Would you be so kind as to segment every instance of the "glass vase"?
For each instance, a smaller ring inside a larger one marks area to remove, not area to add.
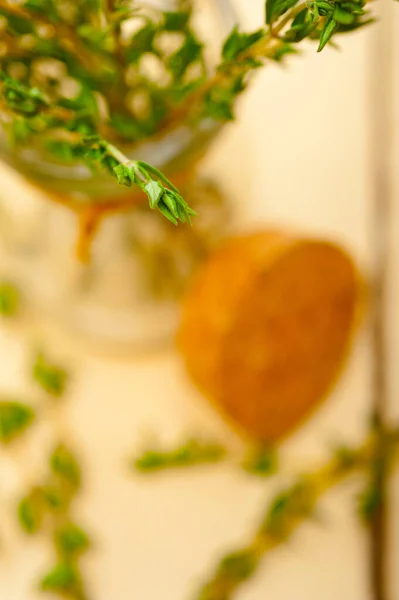
[[[173,180],[189,203],[199,214],[192,228],[186,225],[176,227],[159,214],[149,210],[147,200],[139,191],[117,185],[113,178],[106,173],[94,174],[82,164],[71,165],[49,160],[32,147],[10,148],[4,134],[0,132],[0,157],[43,193],[43,199],[35,199],[35,210],[23,208],[24,198],[31,207],[32,201],[25,189],[18,193],[18,204],[23,210],[16,210],[12,198],[2,198],[0,206],[4,225],[0,233],[1,254],[1,276],[18,282],[32,309],[71,332],[108,350],[123,348],[139,350],[157,347],[172,339],[179,318],[179,299],[196,267],[226,230],[230,214],[230,208],[215,184],[198,177],[196,167],[220,130],[220,125],[207,119],[193,129],[183,124],[164,134],[122,150],[128,156],[151,163]],[[210,32],[210,61],[215,60],[223,38],[235,23],[235,14],[228,0],[210,0],[202,5],[198,27]],[[93,205],[106,207],[102,219],[97,219]]]

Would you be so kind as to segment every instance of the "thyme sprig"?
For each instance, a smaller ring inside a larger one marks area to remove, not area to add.
[[[373,435],[360,446],[337,451],[329,463],[314,471],[301,476],[289,487],[281,491],[269,505],[255,533],[245,546],[230,553],[220,560],[214,573],[196,595],[196,600],[229,600],[233,598],[238,588],[252,577],[265,555],[290,538],[301,524],[313,515],[317,504],[326,491],[339,484],[358,471],[368,472],[369,467],[375,460],[380,451],[380,435],[384,436],[384,449],[391,457],[399,447],[399,429],[393,429],[378,435]]]
[[[82,485],[82,471],[78,458],[68,445],[60,441],[53,448],[49,455],[45,475],[32,484],[30,479],[28,488],[19,500],[16,507],[17,519],[23,531],[30,536],[41,534],[48,537],[54,551],[54,564],[43,576],[39,582],[39,589],[70,600],[85,600],[87,597],[80,567],[80,558],[91,546],[90,538],[83,528],[74,521],[74,503]],[[8,446],[21,438],[37,419],[40,412],[39,407],[34,409],[23,402],[5,397],[0,399],[0,445]],[[66,369],[61,366],[50,363],[44,353],[38,353],[31,374],[36,382],[46,393],[59,398],[65,394],[68,377]]]
[[[69,118],[68,136],[63,135],[61,140],[56,137],[50,142],[52,152],[66,160],[82,160],[95,169],[101,168],[113,175],[119,184],[129,187],[135,184],[147,195],[151,209],[158,209],[168,220],[177,225],[179,221],[183,223],[191,223],[191,218],[196,215],[181,196],[177,188],[156,168],[142,161],[130,160],[117,148],[96,134],[83,135],[79,114],[72,110],[51,106],[46,96],[37,88],[30,88],[0,71],[0,93],[7,105],[8,109],[17,115],[23,115],[25,128],[29,128],[29,135],[37,129],[45,129],[56,134],[63,119]],[[36,121],[38,116],[46,121]]]
[[[221,445],[215,442],[211,442],[201,439],[192,438],[177,447],[170,450],[152,449],[147,450],[140,456],[132,460],[132,465],[134,469],[142,473],[150,473],[170,469],[177,469],[205,464],[217,463],[223,460],[226,455],[226,449]]]
[[[243,459],[237,460],[235,453],[218,442],[196,437],[191,437],[179,445],[168,449],[155,446],[147,449],[141,454],[131,459],[131,464],[134,470],[143,473],[152,473],[167,470],[189,468],[205,464],[217,464],[225,460],[231,460],[232,464],[241,468],[249,474],[264,477],[268,477],[276,473],[278,466],[278,453],[276,448],[255,445],[251,445],[245,450]]]
[[[19,523],[24,531],[31,536],[44,531],[50,533],[50,539],[54,547],[55,564],[42,578],[39,585],[41,590],[76,600],[84,600],[86,595],[79,565],[79,560],[83,553],[90,548],[90,539],[86,532],[74,522],[71,516],[73,502],[81,486],[81,472],[78,461],[72,452],[61,442],[55,447],[50,456],[48,473],[44,481],[35,485],[20,499],[17,509]]]
[[[222,60],[211,77],[193,92],[171,118],[171,122],[182,120],[195,120],[209,117],[224,121],[234,119],[234,106],[238,96],[246,89],[249,75],[269,61],[281,62],[287,54],[297,54],[297,45],[306,38],[318,41],[318,53],[329,43],[335,34],[353,31],[371,22],[370,13],[366,7],[366,0],[343,1],[339,0],[319,0],[300,2],[296,0],[266,0],[266,27],[250,33],[241,32],[235,27],[223,45]]]

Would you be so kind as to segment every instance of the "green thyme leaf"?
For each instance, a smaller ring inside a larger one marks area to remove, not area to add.
[[[237,27],[235,27],[225,42],[222,51],[222,56],[224,60],[228,61],[236,59],[240,53],[245,51],[262,38],[264,34],[264,30],[263,29],[256,31],[251,34],[244,33],[240,33]]]
[[[1,93],[9,108],[19,114],[29,116],[37,114],[42,110],[50,105],[44,93],[36,87],[31,88],[7,75],[4,71],[0,70],[0,81],[2,84]]]
[[[227,39],[224,44],[222,51],[222,56],[224,60],[229,60],[233,59],[237,56],[241,49],[241,35],[236,26],[232,31]]]
[[[163,14],[164,20],[164,29],[167,31],[181,31],[185,30],[188,25],[190,17],[190,11],[176,11],[174,12],[166,12]]]
[[[168,66],[175,78],[181,78],[187,70],[188,66],[200,58],[202,49],[202,45],[191,32],[186,37],[185,41],[182,47],[171,56],[168,61]]]
[[[35,414],[32,408],[22,403],[10,400],[0,400],[0,443],[7,444],[11,442],[24,432],[31,424],[35,418]]]
[[[277,47],[272,57],[271,58],[277,62],[281,62],[284,58],[287,55],[294,54],[298,53],[298,50],[289,43],[284,43]]]
[[[50,456],[50,465],[52,472],[64,480],[73,488],[79,488],[81,483],[81,472],[79,464],[77,460],[70,450],[63,444],[59,444]]]
[[[4,281],[0,283],[0,315],[7,317],[11,317],[16,315],[19,309],[20,305],[20,293],[17,287],[11,283]]]
[[[355,20],[352,24],[348,25],[346,25],[340,24],[335,34],[336,35],[344,34],[350,32],[355,31],[365,26],[375,23],[376,20],[372,18],[364,20]]]
[[[334,7],[338,5],[336,3],[326,0],[317,0],[314,5],[317,9],[317,11],[319,15],[324,17],[329,15],[330,14],[334,11]]]
[[[374,454],[370,463],[367,475],[367,482],[364,491],[360,494],[358,502],[358,512],[362,520],[366,524],[370,524],[375,514],[383,505],[387,478],[389,474],[395,454],[395,448],[392,444],[395,439],[395,432],[392,438],[392,432],[389,432],[378,424],[374,424],[373,429],[375,437],[375,443]]]
[[[69,522],[58,528],[55,533],[55,545],[61,555],[69,557],[78,555],[85,551],[89,548],[90,544],[89,538],[83,529],[76,525],[75,523]]]
[[[33,367],[33,378],[45,392],[55,397],[60,397],[64,394],[68,380],[68,373],[63,367],[50,363],[42,352],[39,352],[36,357]]]
[[[311,515],[314,505],[314,496],[312,487],[300,479],[299,481],[276,497],[269,509],[266,515],[263,526],[265,531],[272,535],[280,536],[285,535],[285,529],[289,524],[289,518],[300,519],[306,518]]]
[[[235,97],[234,93],[230,93],[230,97],[228,99],[218,98],[218,90],[214,90],[213,93],[208,95],[205,99],[204,114],[209,117],[218,121],[233,121],[235,117],[233,110],[233,105]]]
[[[130,187],[132,186],[132,181],[130,175],[130,171],[128,167],[124,164],[120,164],[115,167],[114,168],[113,170],[117,177],[118,184]]]
[[[240,582],[249,579],[253,574],[258,566],[259,560],[255,553],[249,549],[250,550],[242,550],[226,555],[221,561],[218,568],[218,575],[231,581]]]
[[[156,26],[149,21],[145,26],[135,33],[135,34],[131,39],[126,51],[126,58],[129,63],[137,63],[144,53],[151,53],[153,50],[154,39],[157,32]]]
[[[273,20],[283,15],[287,11],[291,8],[296,5],[299,0],[266,0],[266,23],[271,24]]]
[[[43,495],[43,500],[48,508],[52,511],[58,512],[59,511],[64,511],[68,506],[70,502],[71,498],[69,490],[65,490],[65,487],[53,483],[49,483],[41,487],[42,497]]]
[[[340,24],[347,25],[351,25],[356,19],[356,15],[349,11],[344,9],[338,4],[336,4],[334,10],[333,17],[336,22]]]
[[[317,52],[320,52],[331,39],[338,27],[338,23],[330,16],[326,21],[320,36],[320,41]]]
[[[10,14],[4,10],[0,10],[0,15],[4,15],[7,19],[7,23],[9,30],[13,33],[17,35],[21,35],[30,34],[33,32],[34,25],[31,21],[25,18],[15,14]]]
[[[178,222],[170,210],[163,202],[159,202],[157,206],[158,210],[172,223],[176,226],[178,225]]]
[[[366,488],[360,495],[358,501],[358,513],[360,517],[365,524],[369,524],[378,509],[381,505],[382,501],[382,496],[381,491],[377,485],[375,485],[375,482],[371,482]]]
[[[275,473],[278,468],[278,456],[276,448],[272,447],[260,447],[252,450],[244,462],[243,465],[244,470],[251,474],[261,476],[269,476]]]
[[[161,199],[165,191],[165,189],[163,185],[157,181],[152,180],[147,184],[145,186],[145,190],[149,199],[149,204],[151,209],[153,209],[157,206]]]
[[[334,450],[334,456],[337,462],[337,468],[346,470],[354,465],[356,460],[356,456],[352,448],[345,445],[338,445]]]
[[[29,534],[35,534],[40,530],[43,519],[43,504],[40,490],[34,488],[26,497],[22,498],[18,505],[17,512],[19,522],[25,532]]]
[[[47,574],[43,577],[40,583],[40,586],[43,591],[62,593],[74,593],[79,589],[81,580],[79,572],[75,566],[66,562],[62,562],[57,565]]]
[[[290,29],[286,33],[284,37],[285,41],[293,42],[297,43],[301,41],[310,34],[315,28],[317,24],[318,19],[314,17],[307,7],[300,12],[296,16],[292,22]]]
[[[166,190],[162,196],[162,200],[171,213],[175,218],[177,221],[180,217],[180,214],[177,207],[177,196],[174,192],[170,190]]]

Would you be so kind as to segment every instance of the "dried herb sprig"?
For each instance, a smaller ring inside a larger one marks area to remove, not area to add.
[[[339,484],[354,473],[367,470],[376,458],[380,445],[379,436],[373,435],[359,447],[338,450],[328,464],[317,470],[299,477],[292,486],[278,494],[269,506],[256,532],[246,546],[231,553],[221,559],[212,577],[202,588],[196,596],[196,600],[230,600],[241,585],[250,579],[258,567],[265,554],[289,539],[301,523],[313,515],[317,503],[326,491]],[[398,450],[399,443],[399,429],[393,429],[384,433],[384,447],[391,457],[393,452]]]

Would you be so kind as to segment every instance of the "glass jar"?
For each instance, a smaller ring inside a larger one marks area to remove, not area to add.
[[[35,199],[35,208],[31,210],[32,200],[24,189],[18,195],[18,205],[29,204],[30,209],[15,210],[14,200],[3,198],[0,205],[4,223],[8,223],[0,233],[2,259],[1,276],[19,281],[32,307],[66,329],[109,349],[125,348],[144,349],[156,346],[171,338],[178,321],[178,300],[194,269],[225,229],[230,210],[216,186],[197,177],[196,165],[220,130],[220,125],[211,121],[204,121],[194,129],[182,125],[165,134],[123,150],[128,156],[151,163],[170,177],[199,214],[193,227],[172,225],[159,214],[149,211],[146,198],[136,191],[118,186],[112,177],[105,173],[95,174],[82,164],[69,165],[45,159],[33,148],[10,149],[4,135],[0,135],[0,157],[44,193],[48,201]],[[229,0],[211,0],[201,5],[198,27],[208,32],[211,53],[210,61],[215,60],[223,38],[235,23],[235,15]],[[94,202],[107,204],[106,218],[96,220],[90,208]],[[135,208],[127,211],[122,208],[127,204]]]

